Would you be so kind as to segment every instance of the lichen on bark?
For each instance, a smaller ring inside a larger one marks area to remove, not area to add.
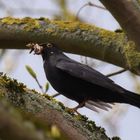
[[[29,116],[32,118],[38,119],[49,126],[56,125],[62,134],[62,135],[59,136],[67,137],[68,139],[75,138],[75,139],[80,138],[81,140],[85,140],[87,139],[91,140],[95,139],[100,140],[98,139],[106,140],[110,140],[110,138],[106,136],[105,131],[102,127],[97,127],[93,121],[88,120],[88,118],[84,116],[81,116],[69,113],[69,112],[65,106],[51,97],[47,95],[42,95],[37,92],[33,90],[28,89],[24,84],[20,83],[13,79],[11,79],[5,75],[1,74],[0,79],[0,103],[3,99],[6,101],[17,109],[24,114],[30,114]]]

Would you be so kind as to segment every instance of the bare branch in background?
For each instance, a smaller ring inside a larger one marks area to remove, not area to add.
[[[122,73],[126,71],[126,69],[121,69],[123,70],[120,70],[116,72],[111,73],[106,75],[107,77],[111,77]]]
[[[103,7],[90,2],[89,2],[85,4],[78,10],[78,11],[76,15],[76,20],[77,20],[82,9],[88,6],[90,6],[98,8],[104,10],[105,10],[107,9]]]
[[[130,39],[134,41],[136,45],[136,48],[139,52],[140,50],[140,38],[139,40],[140,32],[140,6],[139,1],[133,0],[113,0],[111,3],[110,0],[100,0],[116,19],[119,23],[122,28],[127,34],[129,38]]]

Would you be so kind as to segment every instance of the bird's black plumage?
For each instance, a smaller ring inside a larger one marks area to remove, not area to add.
[[[65,96],[71,99],[76,101],[80,104],[84,102],[90,104],[103,109],[105,105],[105,109],[111,105],[107,103],[125,103],[133,105],[140,108],[140,96],[125,89],[116,84],[111,80],[102,74],[86,65],[77,62],[67,57],[61,50],[57,48],[54,44],[47,43],[45,44],[39,45],[42,47],[41,52],[37,53],[38,50],[34,52],[37,54],[41,54],[44,62],[44,68],[46,76],[52,86],[56,91]]]

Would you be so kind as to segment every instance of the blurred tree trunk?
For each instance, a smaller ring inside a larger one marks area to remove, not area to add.
[[[77,140],[108,140],[111,139],[107,137],[103,128],[96,126],[94,122],[88,120],[86,117],[78,115],[71,114],[63,105],[63,104],[50,97],[47,95],[42,95],[33,90],[27,89],[25,85],[9,78],[5,75],[1,75],[0,78],[0,114],[0,138],[3,140],[10,140],[8,139],[16,140],[14,139],[23,140],[46,140],[50,139],[51,140],[55,139],[60,140],[66,139]]]

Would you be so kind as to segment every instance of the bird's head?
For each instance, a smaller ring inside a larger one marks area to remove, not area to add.
[[[57,48],[55,44],[51,43],[46,43],[38,44],[34,43],[30,43],[25,46],[29,47],[31,49],[30,52],[30,53],[34,52],[34,54],[38,55],[42,55],[43,59],[47,58],[48,57],[54,53],[60,52],[61,51]]]

